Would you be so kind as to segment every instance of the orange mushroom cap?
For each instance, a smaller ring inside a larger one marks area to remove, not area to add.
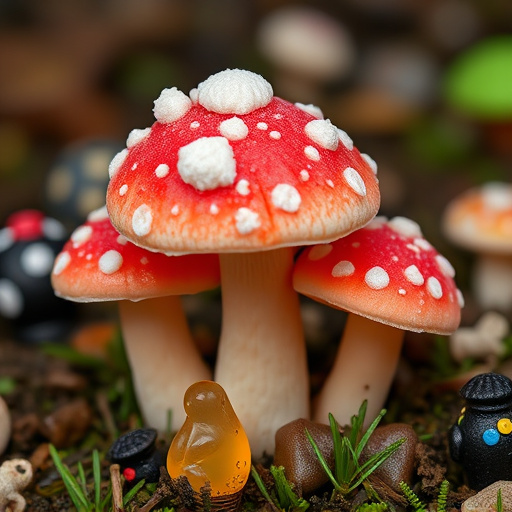
[[[197,293],[218,286],[220,279],[218,256],[209,254],[201,255],[171,256],[150,252],[133,244],[115,230],[108,217],[105,207],[91,213],[85,224],[77,228],[56,258],[51,279],[56,294],[66,299],[81,302],[89,302],[127,299],[134,301],[161,296],[189,294]]]
[[[463,304],[462,294],[456,287],[454,280],[455,271],[447,259],[437,252],[423,236],[418,225],[409,219],[397,217],[389,221],[383,217],[377,217],[365,227],[337,241],[308,248],[299,256],[294,271],[293,282],[297,291],[316,300],[385,324],[409,331],[424,331],[441,334],[449,334],[456,330],[460,321],[460,310]]]
[[[155,103],[156,121],[150,129],[132,131],[127,141],[127,148],[117,155],[111,164],[107,200],[109,214],[116,229],[140,246],[168,253],[256,251],[333,240],[365,224],[377,213],[380,199],[375,162],[367,156],[360,154],[346,134],[324,119],[318,109],[292,104],[274,96],[270,84],[259,75],[244,70],[226,70],[208,78],[187,96],[176,88],[165,89]]]

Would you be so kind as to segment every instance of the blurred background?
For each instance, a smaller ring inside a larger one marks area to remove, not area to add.
[[[453,246],[443,235],[440,223],[443,211],[451,199],[468,188],[489,181],[510,181],[512,168],[512,3],[508,0],[311,0],[73,0],[0,0],[0,228],[12,212],[33,207],[63,223],[69,232],[83,221],[89,211],[103,205],[109,160],[124,146],[129,130],[153,124],[152,104],[163,88],[175,86],[186,92],[213,73],[224,69],[237,67],[259,72],[273,84],[275,94],[291,101],[318,105],[332,122],[347,132],[361,151],[370,154],[378,164],[382,195],[382,215],[406,215],[421,224],[426,238],[453,262],[461,289],[467,288],[472,255]]]

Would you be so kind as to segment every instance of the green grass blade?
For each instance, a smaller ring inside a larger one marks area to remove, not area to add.
[[[130,501],[145,484],[145,480],[144,479],[139,481],[136,485],[127,492],[123,499],[123,506],[126,506]]]
[[[348,438],[353,448],[357,445],[359,436],[362,431],[367,409],[367,400],[364,400],[361,405],[357,414],[351,417],[351,427],[350,432]]]
[[[101,501],[98,511],[103,511],[108,507],[106,506],[111,505],[112,497],[112,489],[110,481],[109,484],[105,498]]]
[[[78,473],[78,481],[82,490],[84,496],[87,500],[89,499],[86,482],[85,471],[84,471],[82,463],[79,461],[77,465]]]
[[[359,457],[362,451],[366,445],[369,438],[376,428],[380,422],[382,418],[386,413],[386,409],[382,409],[378,415],[373,421],[368,428],[358,444],[357,443],[356,452],[357,457]]]
[[[342,436],[339,429],[339,426],[333,415],[329,412],[329,420],[333,442],[334,458],[335,463],[334,474],[337,482],[341,484],[345,482],[347,472],[349,468],[349,461],[344,444]]]
[[[70,497],[76,509],[81,512],[89,510],[90,505],[84,495],[80,486],[68,468],[63,463],[55,447],[50,443],[49,450],[55,465],[62,479]]]
[[[299,498],[293,489],[289,481],[287,480],[283,466],[278,467],[271,465],[270,470],[276,485],[276,490],[280,507],[285,510],[292,510],[295,512],[303,512],[309,508],[309,504],[303,498]]]
[[[268,503],[277,508],[278,504],[274,502],[270,495],[254,465],[252,465],[251,468],[251,474],[258,488]]]
[[[322,467],[336,490],[340,492],[341,488],[339,484],[328,465],[318,447],[318,446],[311,435],[307,429],[306,429],[305,433]]]
[[[97,450],[95,449],[92,454],[93,468],[94,493],[94,500],[96,509],[98,512],[102,509],[100,508],[101,494],[101,474],[99,454]]]

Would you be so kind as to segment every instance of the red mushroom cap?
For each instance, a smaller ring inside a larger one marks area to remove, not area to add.
[[[438,253],[424,238],[418,225],[409,219],[397,217],[389,221],[382,217],[377,217],[365,227],[335,242],[307,248],[298,258],[294,271],[294,286],[297,291],[319,301],[382,323],[406,330],[419,332],[424,331],[441,334],[449,334],[456,330],[460,321],[460,310],[463,304],[462,293],[457,289],[453,279],[455,272],[448,260]]]
[[[165,89],[155,103],[156,121],[150,129],[132,131],[127,141],[127,148],[115,157],[109,169],[111,177],[107,194],[107,207],[114,226],[136,244],[149,249],[167,252],[223,252],[254,251],[333,240],[367,223],[377,212],[380,199],[375,162],[355,149],[349,137],[326,120],[313,116],[311,107],[294,105],[272,95],[271,85],[260,76],[244,70],[227,70],[210,77],[190,93],[190,98],[176,88]]]
[[[52,274],[52,284],[57,295],[77,302],[86,302],[129,299],[134,301],[160,296],[190,294],[213,288],[219,284],[220,276],[218,257],[214,255],[167,256],[163,254],[150,252],[134,245],[116,231],[109,220],[105,207],[90,214],[86,223],[75,230],[61,252],[56,258]]]

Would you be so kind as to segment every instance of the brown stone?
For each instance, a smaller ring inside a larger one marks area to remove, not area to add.
[[[399,483],[403,481],[411,485],[414,470],[415,458],[415,450],[418,442],[418,438],[414,430],[410,425],[399,423],[395,423],[384,426],[377,427],[369,439],[361,455],[361,463],[367,460],[373,455],[382,451],[388,446],[402,438],[407,439],[393,454],[374,471],[373,476],[378,478],[395,491],[400,491]]]
[[[334,465],[333,442],[330,426],[312,422],[305,419],[297,419],[285,425],[278,430],[275,437],[276,443],[274,459],[274,465],[284,467],[287,479],[298,487],[305,494],[312,492],[327,482],[328,478],[317,457],[306,435],[306,428],[316,443],[327,462],[332,469]]]

